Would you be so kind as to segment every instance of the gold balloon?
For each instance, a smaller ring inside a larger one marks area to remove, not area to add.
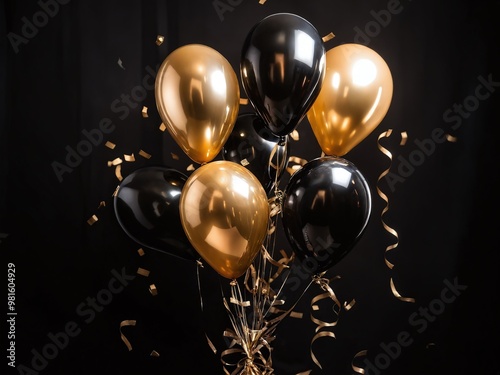
[[[244,274],[260,251],[268,230],[269,210],[267,195],[259,180],[247,169],[241,165],[231,161],[214,161],[201,166],[192,173],[186,181],[182,190],[179,205],[181,222],[184,230],[190,242],[204,260],[216,271],[221,275],[229,279],[235,279]]]
[[[326,56],[326,72],[323,85],[317,98],[308,112],[307,117],[316,138],[321,148],[326,155],[335,156],[343,156],[365,139],[381,122],[389,109],[393,93],[393,82],[391,73],[387,64],[379,54],[370,48],[360,44],[349,43],[337,46],[327,51]]]
[[[186,154],[194,161],[200,164],[213,160],[221,150],[232,130],[239,111],[240,90],[237,75],[228,61],[219,52],[208,46],[197,44],[190,44],[178,48],[169,54],[162,63],[159,69],[155,83],[155,97],[159,114],[169,133]]]

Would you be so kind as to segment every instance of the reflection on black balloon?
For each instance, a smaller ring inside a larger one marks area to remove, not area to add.
[[[268,195],[272,195],[276,186],[287,167],[290,146],[286,135],[282,144],[281,138],[273,134],[264,124],[258,115],[249,113],[239,115],[232,131],[224,146],[222,155],[225,160],[232,161],[243,165],[253,173],[258,178]]]
[[[174,169],[163,167],[146,167],[133,172],[123,179],[115,196],[114,201],[115,215],[121,227],[129,237],[142,246],[184,259],[195,260],[200,258],[191,245],[185,234],[180,221],[179,204],[182,189],[187,179],[185,175]]]

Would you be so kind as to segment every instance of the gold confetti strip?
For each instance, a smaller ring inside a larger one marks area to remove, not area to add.
[[[246,166],[250,164],[246,158],[244,159],[243,159],[240,161],[241,165]]]
[[[105,207],[106,206],[106,202],[104,201],[102,201],[98,204],[100,205],[96,208],[100,209],[101,207]]]
[[[359,374],[365,374],[365,370],[362,368],[354,365],[354,360],[360,357],[368,355],[367,354],[367,350],[363,350],[359,352],[353,357],[353,358],[351,362],[351,366],[353,370],[354,371]]]
[[[209,346],[212,350],[215,355],[217,352],[217,350],[215,346],[210,339],[206,333],[205,334],[206,338]]]
[[[244,98],[240,98],[239,104],[242,105],[248,105],[249,101],[248,99]]]
[[[148,118],[148,107],[144,106],[143,107],[141,113],[142,113],[142,117],[144,118]]]
[[[124,153],[124,158],[126,162],[135,162],[135,158],[134,154],[129,155],[125,154]]]
[[[264,5],[262,4],[266,4],[264,3],[268,0],[259,0],[259,4]]]
[[[139,255],[140,256],[144,256],[145,254],[144,250],[141,248],[140,247],[137,251]]]
[[[453,143],[457,141],[458,139],[458,138],[453,136],[449,134],[446,134],[446,138],[448,142],[452,142]]]
[[[117,62],[120,67],[124,70],[125,70],[125,66],[124,68],[123,63],[120,57]]]
[[[136,320],[125,320],[120,323],[120,333],[122,341],[124,342],[130,352],[132,350],[132,346],[130,342],[123,333],[122,330],[123,327],[130,326],[135,326],[136,324]]]
[[[301,319],[303,318],[303,313],[297,312],[291,312],[289,316],[292,318]]]
[[[330,32],[330,33],[323,37],[322,36],[322,41],[325,42],[326,42],[334,38],[335,36],[333,32]]]
[[[155,41],[156,45],[160,46],[164,41],[164,36],[162,35],[157,35],[156,42]]]
[[[160,357],[160,354],[155,350],[153,350],[150,354],[151,357]]]
[[[107,162],[108,167],[115,166],[120,164],[124,161],[120,158],[115,158],[114,160],[110,161]]]
[[[137,271],[137,274],[142,275],[140,276],[148,277],[150,273],[150,271],[139,267]]]
[[[171,152],[171,155],[172,159],[177,160],[179,160],[179,156],[176,154]]]
[[[121,173],[121,165],[117,165],[115,169],[115,175],[119,181],[122,181],[123,179],[123,177]]]
[[[405,131],[403,132],[401,132],[401,138],[400,145],[403,146],[406,144],[408,137],[407,132]]]
[[[298,170],[302,168],[302,166],[306,164],[307,162],[307,160],[294,156],[290,156],[292,157],[289,157],[288,165],[286,171],[291,175],[297,171]],[[291,163],[295,163],[295,165],[292,165],[290,166]]]
[[[348,311],[356,304],[356,300],[354,298],[348,305],[347,302],[344,302],[344,308],[347,312]]]
[[[186,169],[188,171],[194,171],[195,169],[194,164],[190,164]]]
[[[157,289],[155,285],[156,284],[151,284],[149,287],[149,292],[154,296],[156,296],[158,293]]]
[[[161,123],[159,127],[160,131],[164,132],[167,128],[165,124],[163,123]]]
[[[300,138],[299,133],[297,130],[293,130],[290,134],[290,138],[295,141],[299,141]]]
[[[150,159],[151,157],[151,155],[146,152],[142,150],[140,150],[139,153],[139,155],[147,159]]]
[[[112,195],[114,197],[117,195],[119,190],[120,186],[118,185]]]
[[[92,215],[92,217],[90,217],[87,221],[88,225],[90,225],[90,226],[94,224],[94,223],[98,221],[98,217],[96,215]]]
[[[392,278],[391,276],[390,283],[391,290],[395,297],[404,302],[415,303],[415,299],[413,298],[406,297],[402,297],[396,289]]]
[[[109,141],[108,140],[105,144],[105,146],[111,149],[114,149],[116,146],[117,145]]]

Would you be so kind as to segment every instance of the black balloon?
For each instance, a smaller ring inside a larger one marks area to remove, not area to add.
[[[370,189],[364,177],[354,164],[342,158],[326,156],[312,160],[292,175],[286,186],[283,207],[282,221],[287,239],[298,258],[302,260],[305,267],[313,274],[318,274],[331,268],[349,253],[361,237],[364,232],[369,220],[371,211],[371,194]]]
[[[268,195],[272,194],[288,164],[288,157],[290,148],[287,135],[285,136],[284,141],[269,130],[258,115],[250,113],[246,113],[238,116],[233,129],[223,148],[222,156],[224,160],[232,161],[243,165],[253,173],[258,178]]]
[[[275,135],[282,136],[291,133],[305,116],[318,95],[321,88],[325,74],[326,54],[322,39],[313,25],[303,18],[297,15],[288,13],[278,13],[265,17],[251,29],[246,38],[243,45],[240,64],[240,73],[243,87],[250,102],[259,116],[263,119],[266,125]]]
[[[120,184],[118,191],[114,199],[114,205],[115,215],[121,227],[129,237],[142,246],[184,259],[191,260],[197,260],[199,256],[190,243],[185,234],[180,220],[179,203],[182,189],[187,179],[185,175],[175,169],[154,166],[136,170],[124,178]]]

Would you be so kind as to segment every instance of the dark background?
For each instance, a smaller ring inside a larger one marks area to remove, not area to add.
[[[196,264],[151,250],[140,258],[137,245],[124,234],[113,213],[112,195],[119,181],[106,162],[133,152],[137,161],[122,165],[122,176],[144,166],[161,165],[185,171],[190,162],[166,132],[162,134],[153,91],[122,120],[111,109],[112,102],[141,84],[149,66],[155,69],[174,48],[190,43],[204,43],[221,52],[238,72],[242,42],[252,26],[268,14],[290,11],[311,21],[322,36],[334,31],[336,37],[325,44],[326,49],[352,41],[367,43],[387,61],[394,78],[394,96],[388,114],[376,130],[345,157],[362,171],[372,188],[373,210],[367,231],[354,250],[327,274],[342,277],[331,284],[342,303],[357,300],[351,311],[342,310],[334,338],[320,338],[312,347],[324,370],[319,369],[310,358],[310,345],[315,326],[310,319],[310,300],[321,291],[313,284],[295,310],[305,313],[302,319],[287,318],[278,328],[273,357],[276,375],[312,370],[312,374],[354,374],[350,363],[358,351],[369,350],[366,358],[373,362],[383,353],[382,343],[396,342],[399,332],[407,331],[413,341],[379,373],[399,375],[498,374],[498,292],[498,169],[498,91],[479,103],[455,129],[442,115],[475,94],[479,76],[499,82],[499,1],[462,1],[400,0],[402,9],[368,41],[355,39],[357,27],[363,30],[378,12],[394,1],[289,1],[269,0],[262,6],[255,0],[235,1],[220,19],[211,1],[73,1],[61,6],[49,21],[15,53],[6,35],[10,32],[22,35],[23,16],[30,20],[42,8],[34,1],[2,0],[0,10],[1,43],[0,98],[0,251],[5,280],[8,262],[16,263],[16,364],[32,368],[32,357],[51,343],[49,335],[63,332],[68,322],[74,322],[81,330],[38,372],[44,374],[161,374],[186,373],[223,374],[220,353],[226,348],[221,332],[229,327],[221,301],[220,278],[207,268],[199,270],[204,310],[200,306]],[[392,171],[417,148],[414,140],[430,138],[434,128],[441,128],[458,140],[441,144],[407,177],[391,191],[384,179],[379,185],[391,202],[383,220],[398,232],[399,244],[387,257],[396,266],[391,271],[384,262],[385,249],[397,240],[383,228],[380,215],[386,204],[377,193],[377,178],[391,163],[377,148],[377,136],[390,128],[394,134],[380,142],[393,153]],[[82,139],[82,130],[97,129],[102,118],[110,118],[117,127],[104,138],[118,145],[112,151],[101,143],[59,182],[51,166],[54,161],[64,162],[68,146],[75,148]],[[113,270],[133,275],[139,266],[151,271],[150,277],[137,276],[91,319],[78,312],[78,306],[108,287]],[[291,143],[291,154],[310,160],[322,153],[305,119],[297,128],[301,139]],[[427,319],[427,328],[419,332],[409,318],[420,309],[445,305],[445,309]],[[446,280],[468,286],[453,303],[439,304]],[[134,319],[137,326],[122,328],[133,348],[130,352],[120,338],[120,321]],[[402,296],[415,298],[415,304],[398,300],[390,290],[391,277]],[[4,354],[1,373],[37,373],[12,371]],[[400,147],[400,132],[408,132],[408,143]],[[205,334],[216,344],[217,355],[210,350]],[[156,298],[147,289],[152,282],[159,288]],[[158,33],[166,37],[161,47],[154,44]],[[141,118],[142,105],[149,107],[149,118]],[[149,160],[137,155],[141,149],[153,155]],[[100,219],[91,227],[86,221],[94,214]],[[281,234],[279,247],[289,249]],[[161,354],[157,358],[149,356],[153,349]],[[251,112],[250,106],[241,106],[241,112]],[[363,366],[363,357],[354,363]]]

